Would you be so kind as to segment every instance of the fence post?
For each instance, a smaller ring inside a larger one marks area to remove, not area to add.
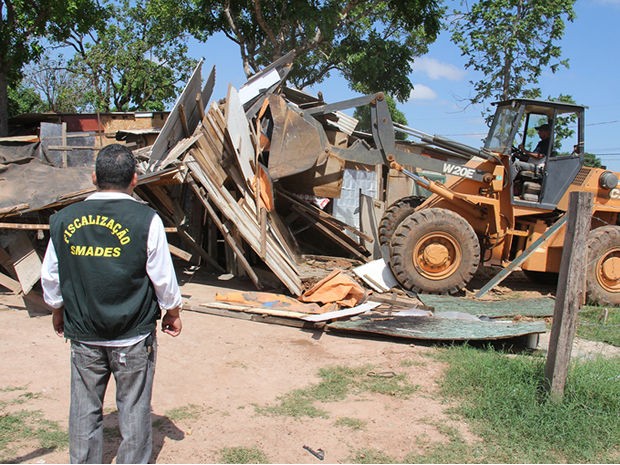
[[[576,327],[577,315],[585,296],[585,281],[584,274],[586,269],[587,237],[590,227],[592,213],[593,195],[588,192],[571,192],[569,200],[568,217],[557,290],[549,346],[545,368],[545,376],[552,398],[560,401],[563,397]]]

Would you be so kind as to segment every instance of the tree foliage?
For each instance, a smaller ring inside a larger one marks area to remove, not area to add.
[[[248,77],[293,49],[296,55],[293,69],[289,75],[289,81],[299,88],[322,82],[333,71],[340,71],[354,90],[364,93],[385,91],[401,101],[408,98],[412,88],[409,78],[413,58],[427,52],[427,46],[435,40],[440,27],[440,20],[443,10],[437,0],[317,0],[289,0],[285,2],[274,2],[262,0],[226,0],[219,2],[203,0],[189,0],[183,5],[171,10],[162,9],[164,15],[183,14],[188,29],[200,40],[205,40],[213,34],[221,32],[238,45],[245,72]],[[154,0],[155,3],[166,3],[166,0]]]
[[[83,111],[92,111],[95,109],[88,103],[88,96],[91,90],[91,86],[85,78],[70,71],[65,59],[61,57],[53,58],[46,54],[38,62],[27,66],[23,82],[26,86],[41,97],[41,103],[42,111],[67,113]]]
[[[75,55],[69,63],[69,70],[89,81],[90,90],[85,98],[95,110],[106,111],[164,110],[167,103],[173,103],[196,63],[188,58],[186,38],[179,27],[156,12],[153,5],[147,0],[122,0],[107,4],[102,20],[94,30],[87,34],[74,33],[65,43],[74,49]]]
[[[371,117],[370,108],[367,104],[366,106],[358,107],[354,110],[353,116],[358,120],[358,124],[357,129],[370,133],[371,131]],[[385,95],[388,108],[392,121],[403,125],[407,125],[407,120],[404,114],[398,109],[395,101],[391,96]],[[405,140],[407,137],[406,133],[396,132],[396,140]]]
[[[8,118],[27,113],[33,113],[45,111],[45,105],[40,96],[32,87],[28,87],[21,85],[8,88]]]
[[[8,101],[7,94],[9,86],[16,88],[22,76],[22,71],[25,64],[40,57],[43,51],[41,40],[46,36],[61,40],[68,36],[72,30],[82,32],[87,31],[98,16],[99,9],[95,0],[0,0],[0,136],[6,134],[8,130]]]
[[[603,167],[601,159],[597,156],[597,155],[588,152],[584,153],[584,166],[594,167],[595,168],[599,168]]]
[[[482,77],[479,81],[471,81],[474,93],[470,99],[471,103],[482,103],[490,99],[501,100],[518,97],[538,98],[542,94],[537,86],[538,80],[544,70],[548,69],[555,73],[561,67],[568,67],[568,60],[561,59],[561,49],[557,42],[562,38],[565,28],[565,21],[573,21],[575,17],[573,7],[575,0],[479,0],[465,10],[455,10],[456,19],[450,26],[452,40],[459,45],[462,55],[467,57],[466,67],[479,72]]]

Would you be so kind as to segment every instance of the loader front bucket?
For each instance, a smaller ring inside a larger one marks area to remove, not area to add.
[[[273,122],[273,128],[270,140],[268,166],[269,174],[274,181],[281,178],[306,171],[325,162],[327,156],[326,147],[326,138],[322,126],[311,116],[304,118],[301,113],[288,105],[282,97],[271,94],[269,98],[269,107]]]

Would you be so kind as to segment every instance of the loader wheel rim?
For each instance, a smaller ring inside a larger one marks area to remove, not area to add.
[[[449,234],[441,232],[432,232],[422,237],[415,246],[412,256],[414,266],[422,276],[432,280],[439,280],[444,279],[452,274],[459,266],[462,260],[462,253],[458,242]]]
[[[597,267],[597,279],[599,283],[606,291],[615,293],[620,292],[620,248],[616,248],[607,252],[598,260]]]

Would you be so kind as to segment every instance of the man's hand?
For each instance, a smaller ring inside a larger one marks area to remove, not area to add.
[[[182,328],[182,324],[180,316],[180,308],[168,310],[162,319],[162,331],[165,333],[174,337],[178,336],[181,332]]]
[[[61,338],[64,334],[64,308],[52,309],[52,320],[53,328],[56,334]]]

